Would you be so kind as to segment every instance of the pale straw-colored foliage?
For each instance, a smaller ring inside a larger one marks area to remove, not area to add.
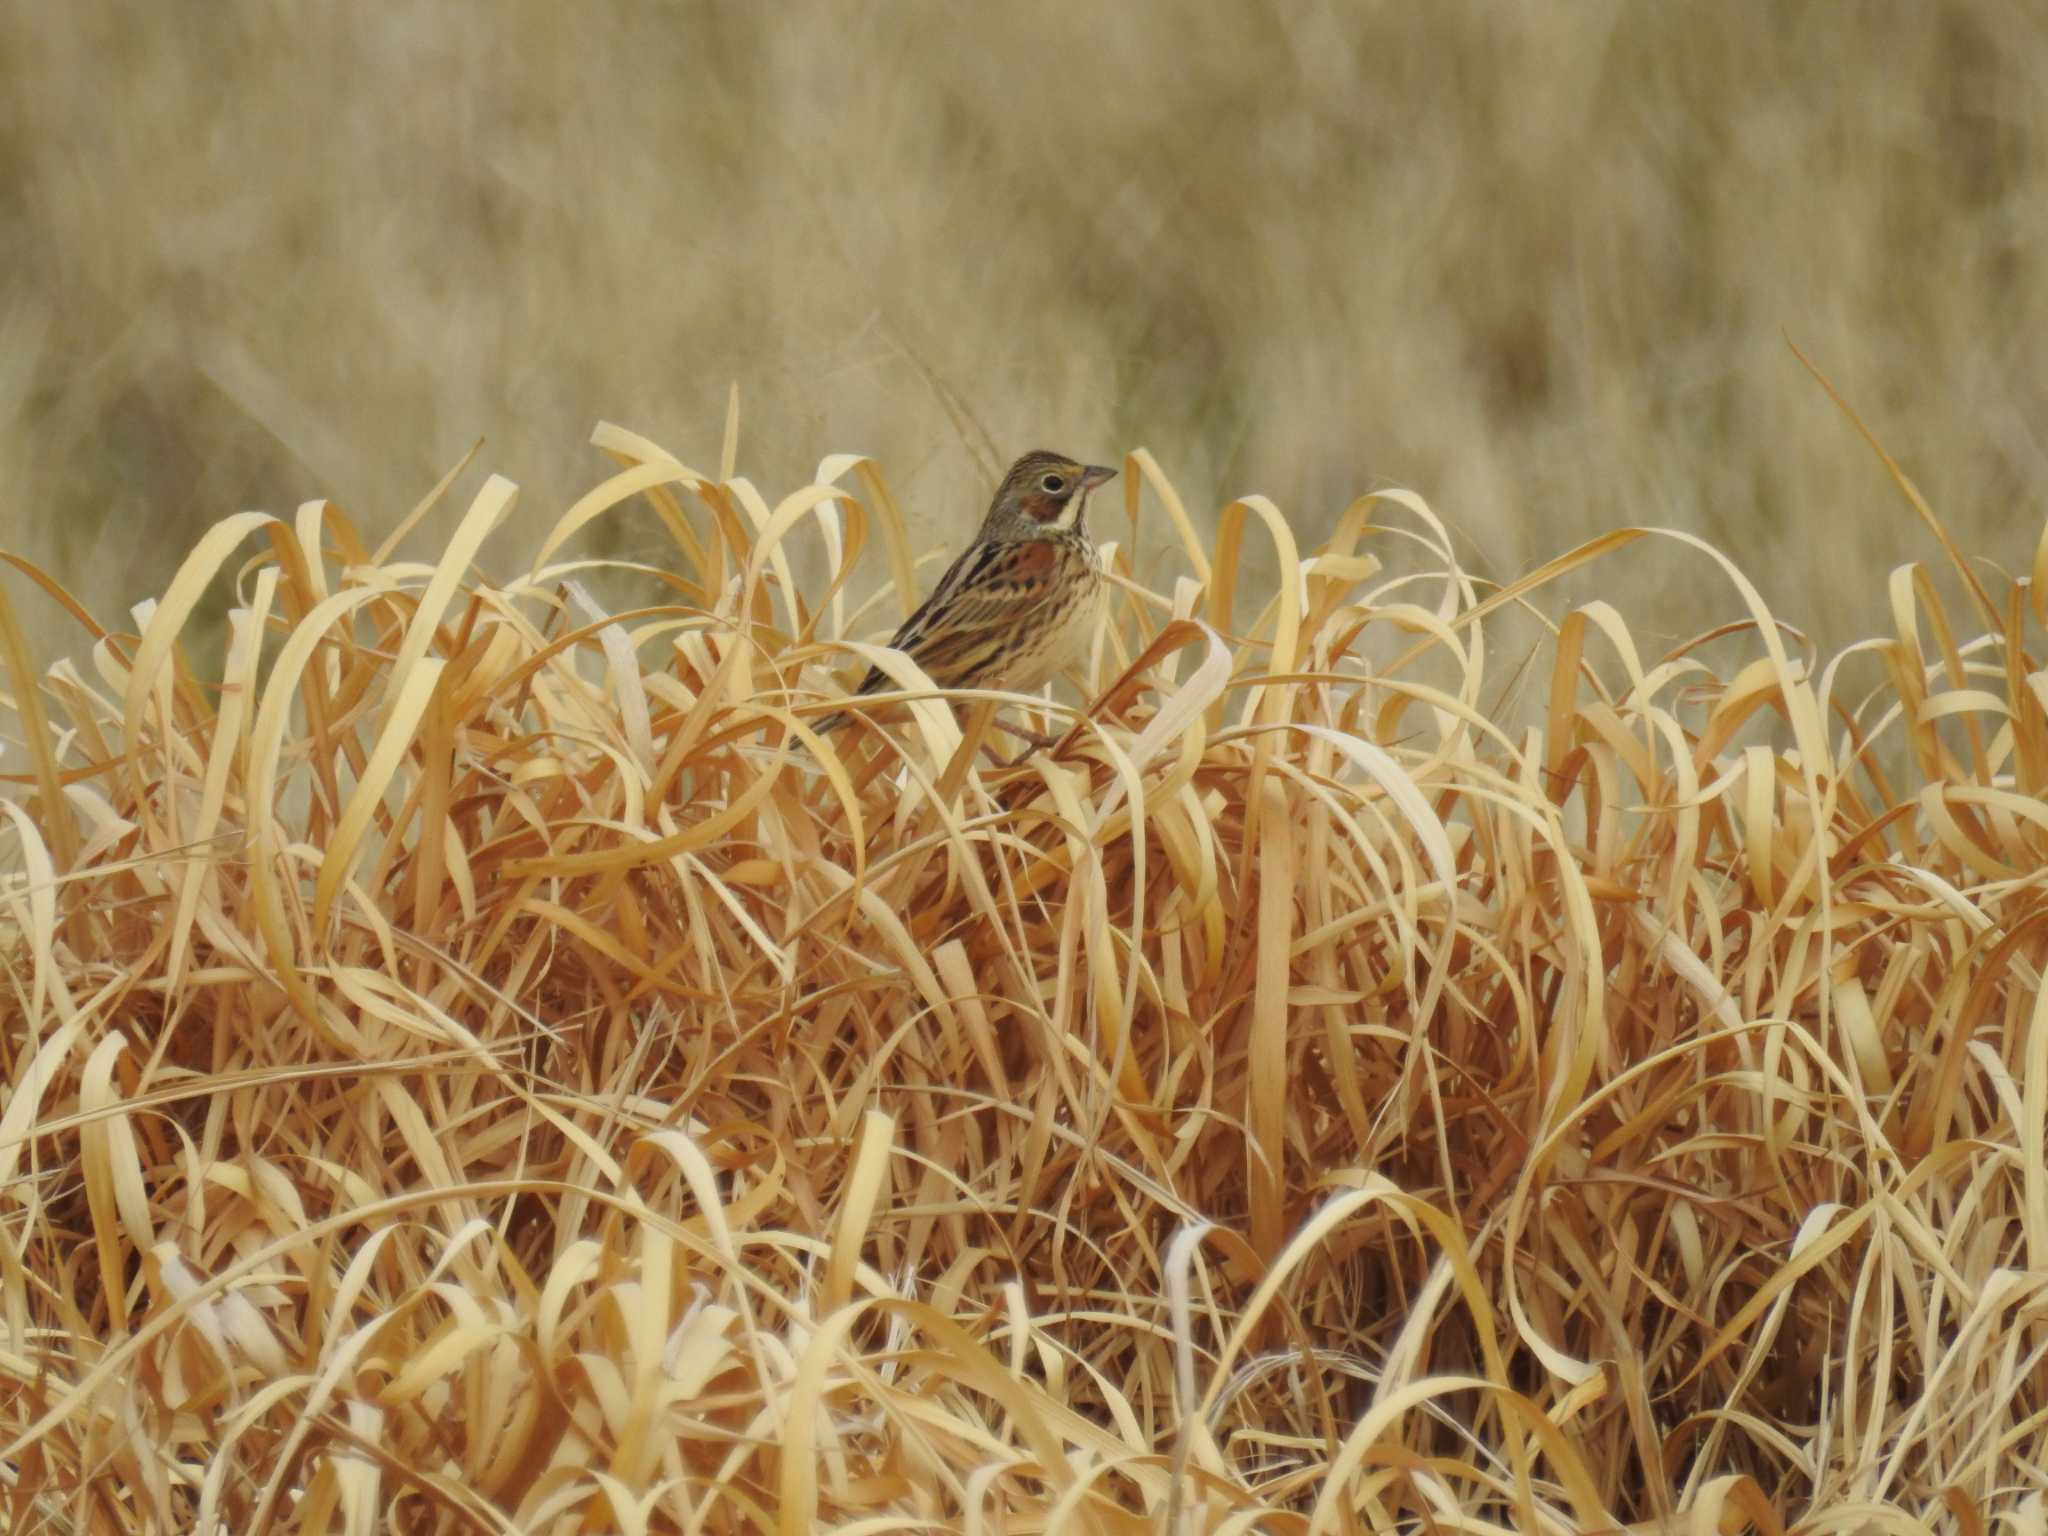
[[[2040,1530],[2048,1419],[2048,1045],[2039,980],[2048,939],[2043,569],[2012,583],[1947,550],[1958,611],[1918,566],[1893,577],[1894,631],[1822,660],[1767,611],[1733,562],[1684,534],[1616,533],[1497,593],[1463,576],[1428,505],[1403,493],[1359,501],[1316,551],[1262,498],[1226,507],[1209,547],[1143,451],[1095,519],[1122,582],[1089,663],[1085,712],[1035,705],[1060,745],[1023,758],[977,700],[899,702],[824,743],[808,733],[922,583],[878,468],[843,457],[773,507],[726,461],[706,475],[609,426],[596,439],[620,466],[529,552],[488,542],[514,488],[493,477],[424,553],[411,523],[373,551],[333,506],[220,522],[126,637],[72,609],[91,656],[32,672],[19,615],[67,600],[15,578],[0,609],[9,720],[0,1158],[0,1508],[10,1531],[1572,1531],[1684,1518],[1692,1529]],[[1641,654],[1616,599],[1564,613],[1534,658],[1500,659],[1499,625],[1543,607],[1551,577],[1597,560],[1617,586],[1658,543],[1744,604],[1748,621],[1664,656]],[[573,537],[593,517],[656,519],[673,547],[663,604],[607,616],[586,597]],[[197,602],[218,577],[235,584],[222,678],[194,676],[183,650]],[[1163,516],[1180,535],[1181,567],[1133,572],[1121,551]],[[879,607],[856,609],[844,578],[872,545],[891,579]],[[1232,591],[1243,551],[1264,540],[1285,580],[1272,592]]]

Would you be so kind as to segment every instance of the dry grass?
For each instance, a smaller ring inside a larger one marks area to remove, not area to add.
[[[1265,500],[1225,508],[1207,545],[1148,455],[1128,461],[1119,545],[1165,530],[1185,567],[1122,589],[1059,749],[1006,769],[967,756],[952,712],[927,700],[897,729],[811,737],[852,655],[893,617],[793,583],[787,559],[807,542],[837,571],[879,542],[903,604],[915,594],[898,512],[872,463],[839,459],[773,509],[724,461],[710,477],[607,427],[618,471],[517,557],[485,543],[514,493],[494,477],[424,559],[368,547],[334,507],[219,523],[128,638],[93,626],[91,661],[31,678],[17,580],[3,615],[14,768],[0,1123],[0,1500],[10,1531],[1592,1530],[1687,1515],[1694,1529],[2040,1530],[2048,1428],[2048,1080],[2043,549],[2030,582],[1990,581],[1950,550],[1970,597],[1951,613],[1918,567],[1892,576],[1893,631],[1818,661],[1723,557],[1685,535],[1614,534],[1493,595],[1462,572],[1427,505],[1403,493],[1357,502],[1313,555]],[[1590,561],[1615,584],[1656,540],[1747,604],[1750,622],[1655,657],[1604,602],[1569,611],[1522,683],[1537,721],[1517,728],[1496,623]],[[654,513],[668,541],[673,603],[606,619],[583,603],[565,547],[587,520]],[[221,683],[189,670],[194,608],[218,572],[235,577]],[[1252,543],[1292,576],[1271,591],[1231,590]],[[501,586],[477,570],[531,555],[531,575]]]

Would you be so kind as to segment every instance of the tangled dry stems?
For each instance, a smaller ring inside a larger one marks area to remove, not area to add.
[[[1623,532],[1485,596],[1416,497],[1361,500],[1309,559],[1268,502],[1233,504],[1207,548],[1149,456],[1129,460],[1121,542],[1164,510],[1187,562],[1157,593],[1124,576],[1086,677],[1087,712],[1045,711],[1060,745],[1005,768],[975,749],[988,711],[909,695],[896,725],[810,735],[879,615],[852,609],[843,583],[876,532],[905,609],[919,581],[876,467],[843,457],[774,509],[725,463],[714,480],[607,426],[619,472],[564,515],[522,579],[496,586],[472,568],[513,489],[491,479],[430,561],[367,548],[335,507],[223,521],[128,638],[87,626],[92,664],[32,676],[14,607],[0,608],[15,720],[0,1132],[0,1498],[14,1531],[1592,1530],[1685,1516],[1699,1528],[2040,1529],[2048,1430],[2048,1030],[2041,1017],[2048,685],[2037,661],[2048,567],[1996,591],[1957,553],[1968,639],[1917,566],[1892,579],[1896,631],[1817,664],[1722,556],[1679,534],[1680,556],[1742,597],[1749,621],[1647,662],[1615,605],[1571,611],[1544,646],[1521,727],[1488,639],[1555,576],[1645,535]],[[582,524],[650,506],[674,543],[670,604],[599,613],[559,552]],[[237,582],[222,680],[195,677],[181,649],[202,591],[259,535]],[[1268,538],[1286,579],[1247,614],[1231,589],[1245,538]],[[808,537],[832,576],[807,595],[790,550]]]

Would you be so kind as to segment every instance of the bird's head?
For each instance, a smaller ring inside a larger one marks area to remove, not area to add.
[[[992,503],[984,530],[988,537],[1016,539],[1042,538],[1069,534],[1082,527],[1088,493],[1118,473],[1114,468],[1086,465],[1056,453],[1039,450],[1022,456],[1009,470]]]

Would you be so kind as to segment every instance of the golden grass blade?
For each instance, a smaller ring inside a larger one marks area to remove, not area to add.
[[[738,384],[735,380],[729,387],[725,423],[721,443],[719,482],[730,483],[735,477],[738,459],[740,421]]]
[[[1296,855],[1287,801],[1280,784],[1267,782],[1257,809],[1260,827],[1258,883],[1259,897],[1254,990],[1248,1044],[1250,1066],[1247,1182],[1251,1200],[1251,1235],[1254,1248],[1268,1261],[1279,1252],[1286,1228],[1282,1189],[1286,1179],[1283,1114],[1288,1016],[1287,1005]]]
[[[437,638],[437,629],[453,600],[457,587],[485,540],[509,512],[517,496],[517,487],[500,476],[492,475],[458,523],[449,545],[420,596],[397,654],[390,666],[387,705]]]
[[[1149,485],[1159,497],[1193,568],[1198,586],[1206,590],[1212,584],[1212,568],[1207,552],[1181,499],[1149,450],[1141,447],[1133,450],[1125,460],[1123,480],[1125,504],[1135,535],[1142,485]]]
[[[325,1020],[297,962],[301,947],[291,929],[285,888],[277,866],[286,854],[275,813],[265,809],[280,803],[279,775],[290,713],[300,682],[330,626],[384,595],[382,588],[363,588],[339,592],[319,603],[291,634],[273,666],[251,732],[247,779],[258,797],[251,832],[251,895],[262,945],[281,985],[310,1025],[331,1028],[333,1020]]]
[[[355,858],[373,815],[380,809],[402,758],[410,752],[418,726],[441,680],[445,664],[437,659],[422,659],[400,683],[379,737],[343,810],[318,871],[314,892],[312,927],[316,934],[326,933],[336,892],[353,871]]]
[[[28,811],[11,800],[0,800],[0,808],[15,830],[25,877],[22,886],[6,891],[9,906],[14,907],[16,932],[27,941],[30,966],[27,1027],[19,1045],[33,1049],[40,1036],[48,1011],[53,1008],[60,1019],[70,1018],[74,1009],[68,978],[58,952],[58,899],[61,888],[55,861],[39,826]],[[68,809],[55,814],[72,826]]]
[[[120,1095],[113,1081],[115,1069],[128,1044],[118,1035],[108,1035],[93,1051],[81,1071],[81,1108],[89,1118],[82,1131],[80,1161],[102,1275],[107,1285],[113,1331],[126,1332],[128,1294],[122,1275],[126,1252],[149,1253],[157,1242],[133,1134],[124,1116],[116,1108]]]
[[[589,523],[638,494],[669,484],[682,484],[693,488],[701,482],[677,462],[663,458],[634,464],[586,493],[556,521],[537,549],[528,569],[528,580],[537,583],[545,580],[555,554]]]
[[[210,529],[181,565],[152,616],[138,646],[126,682],[123,721],[130,746],[129,763],[131,774],[140,775],[140,750],[145,737],[145,703],[157,687],[176,640],[230,551],[252,532],[275,524],[275,519],[264,513],[245,512],[224,520]],[[176,729],[174,721],[160,717],[159,728],[167,735]],[[137,799],[144,799],[138,778]]]
[[[825,1275],[822,1297],[824,1310],[830,1314],[846,1306],[851,1296],[852,1271],[887,1179],[887,1164],[895,1134],[895,1122],[885,1113],[870,1111],[864,1117],[860,1138],[849,1175],[841,1191],[841,1207]]]

